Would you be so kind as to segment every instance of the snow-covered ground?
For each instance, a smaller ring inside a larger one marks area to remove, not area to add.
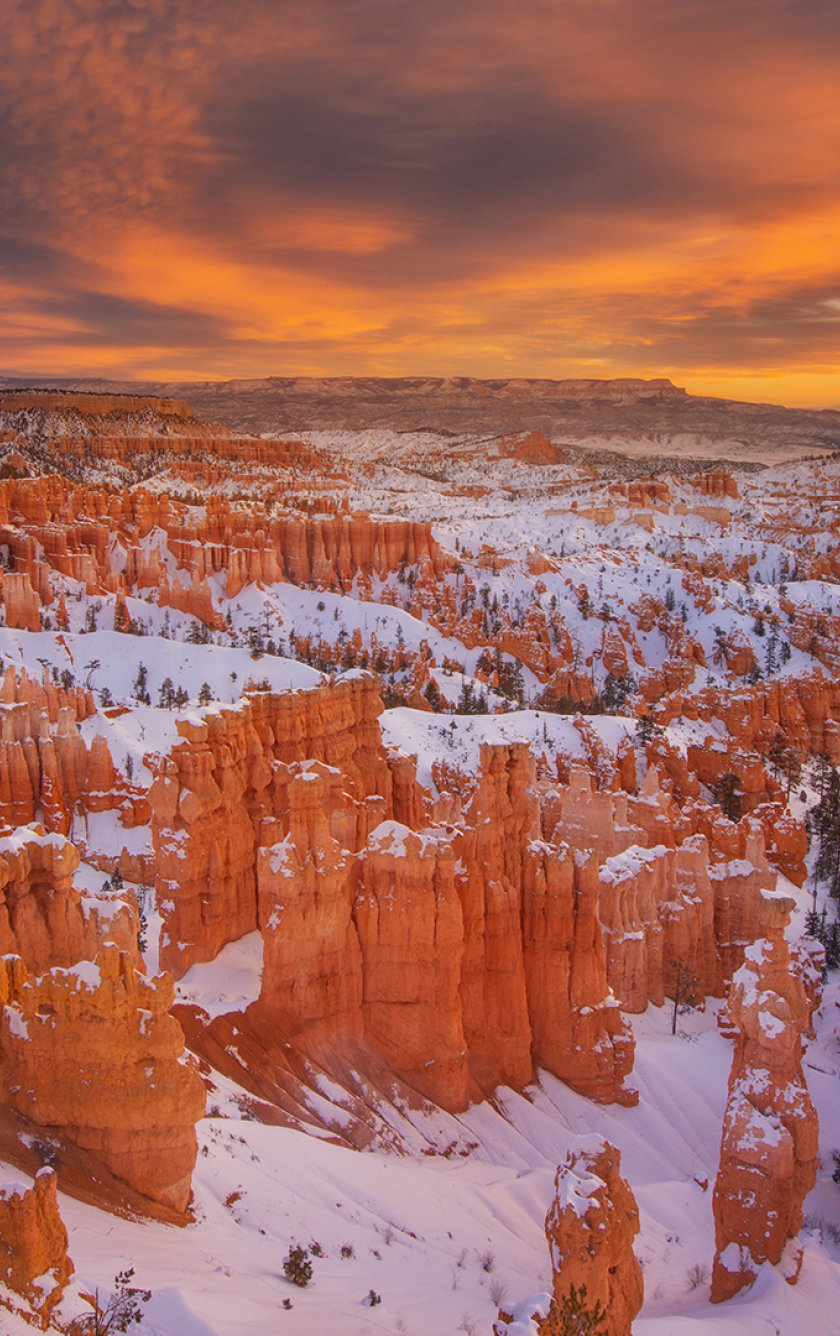
[[[544,1072],[523,1095],[507,1089],[458,1118],[440,1117],[473,1147],[468,1156],[451,1158],[358,1153],[297,1132],[236,1119],[236,1104],[199,1124],[199,1153],[194,1182],[195,1223],[184,1228],[115,1219],[62,1196],[61,1208],[77,1273],[62,1312],[81,1311],[78,1290],[97,1286],[104,1292],[127,1265],[135,1267],[135,1283],[153,1291],[140,1332],[164,1336],[263,1336],[287,1330],[295,1336],[357,1336],[401,1332],[424,1336],[489,1332],[498,1306],[550,1287],[550,1263],[543,1225],[556,1171],[574,1135],[599,1131],[616,1145],[640,1208],[641,1230],[635,1246],[645,1273],[645,1307],[633,1326],[635,1336],[764,1336],[768,1330],[797,1336],[833,1336],[840,1299],[840,1191],[830,1180],[832,1147],[840,1145],[836,1011],[840,986],[833,984],[826,999],[822,1035],[807,1053],[807,1079],[821,1118],[822,1171],[807,1206],[803,1267],[795,1289],[767,1266],[750,1294],[715,1308],[709,1302],[708,1274],[714,1249],[711,1201],[732,1047],[716,1030],[717,1003],[681,1019],[677,1037],[671,1037],[669,1006],[634,1017],[640,1105],[633,1109],[593,1105]],[[294,1243],[312,1252],[312,1282],[297,1289],[283,1275],[283,1261]],[[207,982],[190,987],[195,998],[217,993],[218,970],[208,966]],[[32,1330],[8,1317],[9,1336]],[[240,960],[237,991],[248,973]],[[382,1302],[369,1306],[371,1290]]]

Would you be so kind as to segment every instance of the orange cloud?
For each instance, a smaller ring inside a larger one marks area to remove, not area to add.
[[[840,14],[833,0],[770,0],[742,7],[714,0],[470,1],[409,7],[382,0],[254,1],[235,14],[218,0],[158,0],[115,6],[103,0],[7,0],[0,15],[0,41],[7,56],[0,91],[0,275],[5,301],[0,370],[15,374],[115,374],[138,377],[361,373],[669,375],[694,389],[795,402],[840,403],[840,180]]]

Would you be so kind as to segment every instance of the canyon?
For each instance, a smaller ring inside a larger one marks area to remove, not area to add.
[[[834,1273],[830,1136],[837,1140],[835,978],[821,954],[833,913],[819,805],[840,756],[840,470],[827,417],[694,401],[668,382],[422,383],[275,383],[250,390],[146,386],[2,387],[0,405],[0,1154],[16,1177],[0,1194],[15,1218],[0,1300],[15,1323],[28,1311],[63,1331],[83,1312],[85,1287],[112,1283],[89,1246],[113,1220],[125,1264],[130,1215],[211,1253],[244,1236],[254,1257],[287,1232],[328,1270],[334,1295],[361,1245],[388,1276],[392,1248],[453,1251],[453,1282],[388,1310],[401,1330],[455,1331],[460,1310],[444,1295],[466,1283],[486,1322],[517,1333],[540,1270],[558,1306],[573,1282],[608,1311],[615,1331],[663,1331],[674,1306],[710,1322],[735,1296],[758,1321],[777,1275],[798,1314],[813,1313],[812,1287]],[[405,1186],[342,1243],[341,1205],[298,1211],[283,1185],[284,1225],[261,1197],[282,1148],[295,1146],[304,1168],[351,1184],[326,1196],[366,1200],[355,1162]],[[641,439],[656,419],[663,449],[679,423],[696,430],[716,420],[720,450],[739,424],[772,452],[783,427],[818,457],[780,462],[656,455]],[[470,1246],[430,1242],[432,1211],[410,1225],[403,1207],[436,1173]],[[662,1133],[668,1166],[643,1149],[661,1092],[709,1133]],[[504,1248],[517,1294],[490,1306],[492,1265],[466,1264]],[[604,1259],[584,1265],[582,1193],[592,1204]],[[687,1237],[695,1285],[677,1294],[668,1256]],[[807,1194],[818,1200],[823,1240],[801,1232]],[[692,1047],[713,1091],[700,1105],[690,1073]],[[74,1280],[58,1210],[79,1234]],[[248,1331],[281,1303],[272,1280]],[[333,1322],[315,1287],[304,1321]],[[155,1280],[161,1332],[178,1329]],[[229,1330],[201,1305],[201,1334]],[[275,411],[292,423],[294,436],[272,438]],[[543,1299],[521,1323],[552,1323]],[[713,1179],[700,1226],[686,1220]],[[33,1280],[51,1272],[47,1307]]]

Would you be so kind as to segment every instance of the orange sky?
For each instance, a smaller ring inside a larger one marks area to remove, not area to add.
[[[404,0],[132,0],[5,0],[0,10],[0,301],[0,375],[28,377],[80,375],[175,380],[302,374],[533,376],[668,376],[693,392],[815,406],[840,406],[840,5],[828,0]]]

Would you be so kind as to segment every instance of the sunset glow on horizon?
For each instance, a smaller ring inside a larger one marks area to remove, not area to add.
[[[181,381],[280,376],[668,377],[692,393],[813,407],[840,407],[840,9],[833,0],[588,0],[464,0],[411,5],[402,0],[251,0],[237,8],[206,0],[6,0],[0,20],[3,50],[0,218],[0,375]]]

